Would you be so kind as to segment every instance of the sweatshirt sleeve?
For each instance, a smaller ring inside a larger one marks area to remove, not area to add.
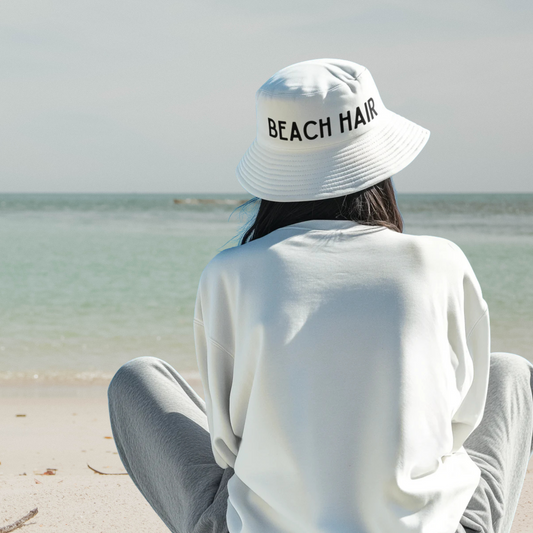
[[[461,448],[468,437],[481,422],[483,415],[487,396],[490,365],[490,321],[488,305],[483,298],[481,288],[468,260],[460,248],[454,244],[455,248],[460,252],[462,262],[464,266],[463,287],[463,318],[466,349],[462,350],[456,370],[456,381],[460,398],[460,402],[452,417],[453,446],[452,454]]]
[[[230,416],[230,394],[232,385],[234,361],[233,355],[220,344],[208,336],[206,332],[206,327],[202,319],[202,310],[200,292],[197,297],[194,324],[194,331],[197,362],[204,390],[207,416],[213,454],[216,462],[221,468],[234,467],[240,441],[233,431]]]

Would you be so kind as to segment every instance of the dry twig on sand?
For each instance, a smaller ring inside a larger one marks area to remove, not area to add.
[[[11,524],[6,526],[0,527],[0,533],[8,533],[22,526],[26,522],[35,516],[38,512],[38,508],[35,508],[26,515],[15,522]]]
[[[128,475],[128,473],[127,472],[121,473],[108,473],[100,471],[94,468],[87,463],[88,468],[101,475]],[[0,532],[1,533],[2,533],[1,529]]]

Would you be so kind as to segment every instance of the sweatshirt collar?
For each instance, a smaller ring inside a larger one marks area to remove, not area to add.
[[[383,226],[374,225],[372,226],[358,223],[353,221],[343,220],[310,220],[293,224],[279,229],[291,229],[323,231],[334,230],[372,231],[387,229]]]

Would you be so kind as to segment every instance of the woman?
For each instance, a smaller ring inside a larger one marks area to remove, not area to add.
[[[390,177],[408,165],[424,147],[430,132],[385,108],[368,69],[347,61],[326,59],[297,63],[276,73],[257,92],[257,137],[238,166],[238,179],[246,190],[261,199],[258,213],[239,246],[221,252],[205,268],[199,286],[194,322],[198,364],[205,393],[205,404],[169,364],[154,358],[139,358],[121,367],[109,388],[111,422],[120,456],[134,482],[172,532],[289,533],[402,533],[509,532],[533,446],[533,365],[519,355],[490,352],[489,312],[474,271],[458,246],[444,238],[405,235]]]

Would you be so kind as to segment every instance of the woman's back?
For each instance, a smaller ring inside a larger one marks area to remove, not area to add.
[[[232,466],[236,474],[229,480],[228,523],[229,532],[370,531],[451,530],[457,524],[479,480],[479,470],[460,446],[482,417],[488,380],[489,356],[489,317],[479,286],[465,255],[452,242],[436,237],[406,235],[381,227],[336,220],[314,220],[286,226],[250,243],[221,252],[205,269],[199,288],[195,324],[199,369],[208,384],[205,391],[215,459],[221,467]]]

